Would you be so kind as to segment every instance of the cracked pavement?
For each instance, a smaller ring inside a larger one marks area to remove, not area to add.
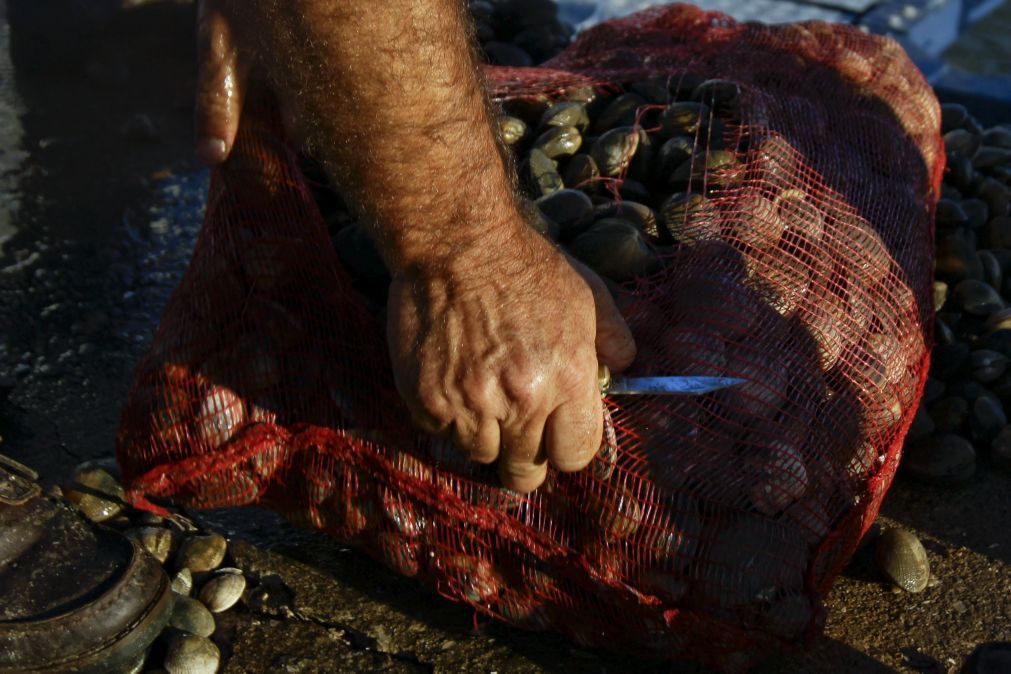
[[[66,59],[58,72],[32,73],[6,61],[6,23],[0,41],[0,125],[5,151],[0,154],[0,193],[4,206],[0,229],[0,451],[39,470],[49,482],[61,482],[81,460],[110,457],[122,399],[135,362],[147,344],[167,299],[184,268],[201,221],[207,174],[192,160],[190,123],[193,80],[192,7],[178,3],[145,4],[117,18],[82,59]],[[258,581],[239,608],[224,615],[215,636],[226,656],[224,672],[455,671],[516,672],[697,672],[702,670],[581,649],[555,635],[524,632],[486,621],[331,539],[291,527],[273,514],[254,508],[189,513],[205,526],[228,534],[235,562]],[[807,653],[779,659],[760,669],[767,674],[803,671],[828,673],[913,671],[956,671],[976,643],[1011,637],[1011,478],[984,473],[963,490],[954,491],[918,486],[900,478],[885,502],[883,521],[909,527],[925,540],[937,583],[921,595],[896,594],[876,573],[866,554],[857,557],[832,591],[826,636]]]

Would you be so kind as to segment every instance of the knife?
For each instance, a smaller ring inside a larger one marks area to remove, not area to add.
[[[612,375],[606,365],[600,364],[598,368],[598,383],[602,395],[701,395],[743,383],[744,379],[728,377],[704,376],[627,377]]]

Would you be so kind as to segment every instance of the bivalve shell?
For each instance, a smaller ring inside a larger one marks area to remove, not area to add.
[[[105,522],[121,514],[124,509],[124,492],[122,486],[104,469],[92,467],[83,467],[74,474],[70,484],[63,489],[64,496],[78,507],[84,515],[94,522]]]
[[[208,639],[191,634],[179,633],[173,636],[168,647],[164,665],[169,674],[214,674],[217,670],[220,663],[220,652],[217,646]]]
[[[189,596],[193,587],[193,582],[192,573],[189,568],[183,567],[176,573],[171,582],[171,590],[177,594],[184,596]]]
[[[891,528],[882,533],[876,544],[875,551],[875,558],[879,568],[896,585],[909,592],[916,593],[923,591],[927,586],[930,576],[929,562],[926,551],[918,538],[910,531],[900,528]]]
[[[162,564],[175,552],[177,544],[177,535],[173,530],[162,527],[141,527],[143,528],[128,530],[127,535],[137,541],[142,547]]]
[[[176,560],[178,568],[187,567],[194,573],[211,571],[219,567],[223,560],[227,549],[227,542],[224,537],[216,533],[202,535],[195,535],[185,540],[181,546]]]
[[[197,429],[199,438],[213,447],[217,448],[231,438],[244,422],[246,417],[243,402],[232,390],[224,386],[215,385],[210,387],[200,406],[197,423]]]
[[[952,433],[909,443],[905,450],[902,466],[908,474],[923,482],[941,485],[955,485],[966,481],[973,477],[976,467],[976,453],[971,443],[963,437]]]
[[[215,622],[211,613],[205,605],[196,599],[182,595],[177,595],[169,623],[172,627],[188,633],[203,637],[209,637],[215,631]]]
[[[246,580],[241,570],[232,568],[218,570],[213,577],[205,583],[198,596],[199,600],[213,613],[220,613],[228,610],[239,600],[246,587]]]

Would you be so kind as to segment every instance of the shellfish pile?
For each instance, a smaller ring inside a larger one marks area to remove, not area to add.
[[[89,463],[78,467],[70,481],[62,487],[62,495],[92,521],[119,530],[139,548],[159,561],[170,576],[174,605],[168,626],[131,670],[130,674],[165,672],[169,674],[215,674],[222,663],[222,644],[215,634],[217,617],[244,601],[249,584],[245,573],[240,569],[224,565],[228,558],[228,541],[218,533],[202,531],[188,520],[176,514],[164,517],[131,508],[124,503],[124,490],[114,475],[114,467],[107,470],[99,464]]]
[[[1011,124],[983,128],[967,110],[959,104],[942,105],[942,127],[948,162],[936,215],[936,277],[932,299],[936,313],[931,371],[925,387],[924,397],[908,436],[902,466],[911,477],[933,484],[956,485],[971,481],[979,463],[1011,471],[1011,427],[1008,422],[1007,404],[1011,403],[1011,234]]]
[[[524,67],[539,64],[554,56],[571,41],[574,32],[573,27],[559,20],[557,4],[551,0],[470,0],[468,7],[474,22],[475,36],[486,59],[491,64],[503,66]]]

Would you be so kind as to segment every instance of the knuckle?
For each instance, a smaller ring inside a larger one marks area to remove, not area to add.
[[[477,429],[464,424],[456,424],[454,439],[459,448],[474,462],[482,464],[490,464],[498,458],[499,448],[483,441]]]
[[[464,401],[468,408],[476,412],[490,410],[496,397],[498,386],[495,380],[488,376],[478,375],[469,377],[461,383],[461,391]]]
[[[505,380],[505,392],[512,408],[518,412],[520,416],[525,416],[529,412],[537,408],[545,396],[546,382],[544,377],[535,372],[525,369],[508,374]]]
[[[416,390],[413,396],[418,406],[425,414],[439,422],[445,424],[451,422],[453,417],[451,408],[449,402],[443,394],[433,386],[419,386]]]

